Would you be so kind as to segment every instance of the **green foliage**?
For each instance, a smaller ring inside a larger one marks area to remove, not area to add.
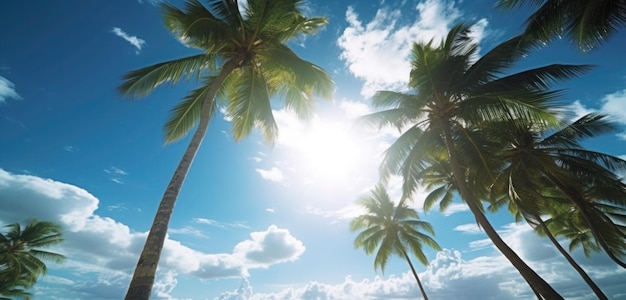
[[[586,254],[599,249],[598,244],[618,264],[625,266],[626,252],[626,228],[623,224],[626,216],[626,186],[617,173],[626,173],[626,161],[614,156],[585,149],[581,144],[584,139],[616,131],[617,126],[607,120],[606,116],[597,114],[589,114],[562,128],[542,128],[532,123],[520,127],[509,124],[498,123],[485,130],[492,139],[498,140],[501,145],[499,156],[505,165],[495,180],[491,190],[493,198],[500,198],[510,201],[510,210],[515,211],[535,227],[539,224],[541,216],[550,215],[548,223],[555,236],[563,236],[570,240],[570,251],[581,245]]]
[[[392,254],[402,256],[407,250],[426,266],[428,261],[422,249],[422,243],[438,251],[440,247],[430,235],[434,235],[434,230],[429,223],[419,220],[417,212],[407,206],[406,201],[401,201],[396,206],[391,200],[385,188],[381,185],[377,185],[370,195],[359,198],[358,203],[366,209],[367,213],[352,220],[350,224],[350,230],[354,232],[361,230],[355,239],[354,244],[356,248],[363,248],[368,255],[376,252],[374,264],[375,269],[380,268],[383,273],[388,259]]]
[[[234,140],[240,140],[250,134],[253,129],[259,129],[268,143],[272,145],[279,131],[271,112],[270,99],[285,98],[283,105],[304,119],[312,117],[313,96],[330,98],[334,89],[333,82],[327,73],[319,67],[298,57],[284,43],[315,33],[328,22],[323,18],[307,18],[300,10],[303,1],[291,0],[249,0],[245,12],[240,12],[236,1],[226,1],[216,0],[201,2],[197,0],[188,0],[182,10],[170,4],[162,4],[164,23],[168,30],[183,44],[202,50],[201,54],[160,63],[127,73],[118,90],[124,95],[133,98],[147,95],[160,85],[166,83],[175,84],[182,81],[203,79],[202,86],[190,92],[174,109],[164,128],[166,143],[175,141],[185,136],[200,120],[202,106],[211,105],[209,119],[225,101],[226,115],[232,120]],[[227,72],[224,80],[215,81],[220,70]],[[222,70],[228,61],[234,62],[233,70]]]
[[[620,29],[626,25],[626,1],[622,0],[569,0],[565,1],[547,0],[500,0],[496,3],[496,7],[509,10],[524,5],[539,7],[526,21],[526,30],[525,35],[528,39],[546,42],[555,37],[566,36],[575,43],[578,48],[584,51],[588,51],[601,44]]]
[[[18,223],[11,224],[6,226],[8,232],[0,233],[0,298],[5,297],[9,299],[19,298],[20,299],[30,299],[30,294],[26,290],[35,284],[40,275],[44,275],[48,272],[44,261],[52,261],[60,264],[64,259],[64,256],[56,253],[43,250],[42,249],[61,243],[63,240],[61,227],[55,223],[43,221],[39,221],[32,219],[24,228]]]

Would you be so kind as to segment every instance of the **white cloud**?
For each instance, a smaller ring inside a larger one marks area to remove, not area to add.
[[[128,42],[137,49],[136,51],[137,55],[141,50],[145,43],[146,42],[142,39],[141,39],[136,36],[131,36],[124,32],[121,28],[115,26],[112,30],[113,33],[119,37],[120,37]]]
[[[252,239],[241,242],[235,246],[233,255],[245,258],[245,265],[249,267],[261,267],[266,268],[270,265],[278,263],[294,261],[299,258],[301,254],[305,252],[305,247],[302,242],[293,237],[287,229],[281,229],[274,225],[270,225],[266,231],[260,232],[252,232],[250,235]]]
[[[35,176],[12,174],[0,168],[0,223],[20,222],[33,217],[42,220],[47,220],[59,223],[64,227],[65,241],[54,250],[67,256],[68,260],[59,266],[51,265],[50,275],[59,276],[52,279],[56,282],[75,282],[72,291],[73,295],[64,295],[59,298],[92,299],[120,299],[126,287],[148,233],[133,232],[128,226],[108,217],[104,217],[94,214],[100,201],[85,190],[73,185]],[[197,277],[203,279],[248,276],[248,269],[257,268],[266,268],[274,264],[296,260],[304,251],[304,245],[287,230],[271,225],[266,231],[251,232],[251,239],[242,241],[235,246],[232,253],[204,253],[188,247],[178,241],[166,238],[159,269],[161,285],[153,292],[166,295],[176,283],[176,274]],[[184,228],[173,232],[184,233],[198,233]],[[40,292],[53,295],[54,291],[41,287]],[[62,277],[56,272],[59,268],[65,270]],[[244,225],[231,225],[239,227]]]
[[[418,273],[428,296],[433,299],[458,299],[462,300],[485,299],[500,299],[504,300],[523,299],[533,299],[534,295],[524,280],[504,257],[495,251],[487,255],[464,259],[461,252],[451,249],[445,249],[437,253],[426,269],[419,266],[423,271]],[[254,281],[254,276],[243,280],[239,288],[225,293],[215,298],[220,300],[243,299],[253,300],[286,299],[396,299],[419,298],[420,294],[412,273],[408,272],[370,279],[355,280],[347,275],[342,283],[324,283],[317,281],[311,281],[305,284],[287,286],[273,293],[255,293],[250,283]],[[509,224],[500,231],[503,237],[525,261],[567,299],[595,299],[594,295],[578,275],[560,256],[556,256],[553,250],[545,248],[552,245],[546,240],[538,238],[527,226],[520,224]],[[595,255],[589,260],[585,258],[581,251],[576,251],[574,257],[611,299],[617,299],[623,292],[623,277],[626,271],[613,263],[604,255]]]
[[[104,170],[107,173],[112,174],[125,175],[129,174],[127,172],[123,170],[113,166],[109,168]]]
[[[282,182],[284,181],[284,177],[282,172],[279,168],[275,167],[272,167],[272,168],[268,170],[264,169],[256,169],[256,173],[257,171],[261,176],[264,179],[276,182]]]
[[[448,216],[461,212],[469,211],[469,207],[466,204],[462,203],[453,203],[447,207],[445,211],[441,212],[444,216]]]
[[[587,114],[595,112],[605,114],[611,117],[613,121],[621,124],[626,125],[626,107],[624,104],[626,101],[626,89],[625,89],[606,95],[598,102],[601,103],[600,108],[591,108],[584,105],[578,100],[568,106],[569,110],[573,112],[575,119],[577,119]],[[617,135],[626,141],[626,132],[623,132]]]
[[[3,103],[7,101],[5,100],[11,99],[18,100],[22,99],[20,95],[16,92],[15,87],[15,86],[12,82],[5,78],[1,76],[0,77],[0,103]]]
[[[471,223],[469,224],[465,224],[456,226],[453,230],[462,232],[466,234],[476,234],[483,233],[482,229],[475,223]]]
[[[169,228],[168,231],[169,234],[178,234],[187,235],[204,238],[208,238],[207,237],[201,230],[188,226],[184,226],[186,227],[178,228]]]
[[[391,10],[384,8],[379,9],[373,19],[365,25],[359,20],[359,16],[352,7],[348,7],[346,14],[346,20],[349,24],[338,40],[338,45],[343,51],[340,58],[344,60],[351,73],[356,77],[365,81],[361,91],[362,95],[369,97],[379,90],[405,90],[410,70],[409,57],[412,42],[428,41],[432,39],[440,39],[446,35],[453,22],[461,16],[460,12],[454,6],[454,2],[428,0],[419,3],[416,7],[418,18],[410,17],[416,21],[411,24],[399,24],[404,12],[400,10]],[[476,23],[474,36],[477,42],[483,37],[486,24],[486,20],[481,20]]]
[[[240,222],[222,222],[211,219],[203,218],[193,218],[193,221],[200,224],[204,224],[220,228],[249,228],[248,226]]]
[[[626,124],[626,105],[623,104],[626,103],[626,89],[607,95],[601,99],[602,106],[601,109],[604,113],[606,113],[616,118],[617,121],[623,124]]]

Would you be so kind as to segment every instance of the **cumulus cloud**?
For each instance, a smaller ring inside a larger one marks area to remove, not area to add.
[[[125,40],[129,43],[136,48],[136,53],[138,54],[142,49],[146,41],[136,36],[131,36],[129,35],[120,28],[119,27],[115,27],[111,30],[115,35]]]
[[[429,296],[433,299],[459,299],[463,300],[484,299],[532,299],[534,295],[524,280],[504,257],[495,252],[486,255],[465,259],[460,251],[452,249],[441,250],[425,269],[418,274]],[[281,299],[397,299],[420,298],[420,293],[411,272],[407,270],[403,273],[369,279],[356,280],[347,275],[342,283],[325,283],[317,281],[311,281],[305,284],[287,286],[278,291],[270,293],[255,293],[251,284],[252,278],[244,279],[238,289],[226,292],[215,298],[221,300],[239,299],[258,300]],[[501,232],[506,241],[516,250],[525,261],[567,299],[595,299],[594,295],[563,258],[551,255],[537,255],[532,252],[545,253],[545,247],[549,242],[540,239],[525,225],[508,224]],[[583,266],[610,298],[618,298],[623,288],[620,280],[626,272],[614,264],[608,263],[605,255],[594,255],[591,260],[586,260],[580,250],[573,255]]]
[[[15,85],[10,81],[4,77],[0,76],[0,103],[4,103],[9,99],[19,100],[22,99],[20,95],[16,92],[15,87]]]
[[[445,36],[451,26],[462,14],[454,7],[454,2],[427,0],[418,4],[415,8],[417,16],[412,24],[400,24],[404,12],[398,9],[392,10],[385,8],[380,8],[372,20],[368,24],[363,24],[353,7],[348,7],[346,14],[347,27],[337,41],[342,51],[340,58],[344,60],[350,72],[356,77],[365,81],[361,91],[362,95],[368,97],[373,95],[375,91],[384,89],[399,90],[405,89],[410,70],[409,55],[412,43],[421,41],[438,40]],[[487,21],[483,19],[476,23],[474,37],[478,41],[483,37]]]
[[[234,251],[234,256],[241,256],[245,258],[246,264],[248,266],[261,267],[266,268],[272,264],[293,261],[299,258],[301,254],[305,252],[305,247],[302,242],[293,237],[287,229],[282,229],[272,224],[266,231],[258,232],[253,232],[250,234],[251,238],[236,245]]]
[[[51,286],[58,285],[64,282],[74,282],[72,299],[109,299],[120,298],[127,285],[146,237],[147,232],[135,232],[126,225],[108,217],[103,217],[95,214],[100,201],[88,191],[73,185],[31,175],[14,174],[0,169],[0,223],[4,224],[24,221],[30,217],[60,223],[65,229],[65,241],[57,248],[58,252],[67,256],[68,260],[60,266],[50,266],[53,270],[59,268],[66,270],[63,277],[55,273],[55,281]],[[296,260],[305,250],[303,243],[290,234],[288,230],[271,225],[267,230],[252,232],[249,239],[236,244],[231,253],[205,253],[191,248],[176,240],[166,239],[160,264],[161,286],[155,289],[155,297],[162,298],[175,286],[177,274],[197,277],[203,279],[247,276],[250,268],[266,268],[274,264]],[[192,234],[198,232],[185,229],[177,230],[173,228],[174,232]]]

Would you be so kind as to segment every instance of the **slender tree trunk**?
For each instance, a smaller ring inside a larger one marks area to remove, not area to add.
[[[604,300],[608,300],[608,298],[596,284],[588,275],[582,268],[557,241],[541,218],[537,217],[540,225],[550,240],[555,246],[558,250],[566,259],[575,270],[577,271],[587,284],[593,291],[599,299]]]
[[[218,75],[212,83],[206,97],[203,102],[199,124],[166,189],[157,211],[143,249],[136,267],[125,298],[127,300],[145,300],[149,299],[154,281],[158,264],[163,247],[172,213],[179,193],[189,169],[207,131],[213,110],[213,104],[214,98],[218,90],[224,81],[239,65],[244,58],[243,53],[226,62],[222,67]]]
[[[446,123],[443,127],[444,139],[448,150],[451,167],[461,195],[474,215],[478,223],[501,253],[508,259],[526,281],[534,292],[545,299],[563,299],[563,297],[559,294],[542,278],[523,261],[502,239],[490,223],[479,206],[478,201],[467,185],[464,171],[463,171],[454,145],[452,139],[451,127]]]
[[[617,264],[623,268],[626,268],[626,264],[614,255],[610,249],[606,242],[600,233],[597,229],[593,224],[593,217],[589,215],[589,214],[586,208],[586,201],[582,199],[577,195],[571,192],[566,186],[562,184],[560,180],[549,174],[547,174],[549,180],[559,188],[576,206],[589,226],[592,233],[596,240],[605,251],[608,256]]]
[[[428,300],[425,290],[419,278],[409,257],[404,249],[402,249],[402,253],[407,261],[414,276],[418,284],[418,286],[422,294],[424,300]]]

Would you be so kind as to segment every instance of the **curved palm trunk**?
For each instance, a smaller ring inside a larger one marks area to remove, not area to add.
[[[413,274],[418,284],[418,286],[422,294],[424,300],[428,300],[425,290],[417,274],[411,261],[409,257],[404,249],[402,249],[402,253],[408,263]]]
[[[585,200],[580,199],[578,195],[574,194],[556,178],[548,173],[547,175],[548,179],[554,184],[574,203],[581,213],[583,217],[588,224],[591,231],[596,240],[605,251],[608,256],[617,264],[623,268],[626,268],[626,264],[618,258],[611,252],[609,247],[606,242],[593,224],[593,217],[589,215],[589,214],[585,208]]]
[[[148,236],[134,272],[129,288],[125,297],[126,300],[145,300],[149,299],[155,278],[156,271],[166,236],[170,219],[179,193],[189,169],[207,131],[212,112],[212,107],[211,103],[219,88],[227,77],[239,66],[240,62],[244,60],[244,55],[240,54],[225,63],[216,78],[212,83],[203,104],[199,124],[165,191],[151,226]]]
[[[456,149],[452,141],[451,127],[447,124],[443,127],[445,144],[448,149],[451,167],[461,195],[467,204],[479,224],[485,231],[487,235],[498,249],[512,264],[526,281],[537,296],[546,299],[563,299],[563,297],[559,294],[543,279],[533,270],[505,243],[492,226],[478,205],[478,201],[470,190],[465,181],[465,174],[462,169],[457,154]]]
[[[587,284],[593,291],[599,299],[604,300],[608,300],[608,298],[582,268],[557,241],[541,218],[537,218],[540,224],[547,236],[550,240],[555,246],[558,250],[566,259],[570,264],[580,275]]]

